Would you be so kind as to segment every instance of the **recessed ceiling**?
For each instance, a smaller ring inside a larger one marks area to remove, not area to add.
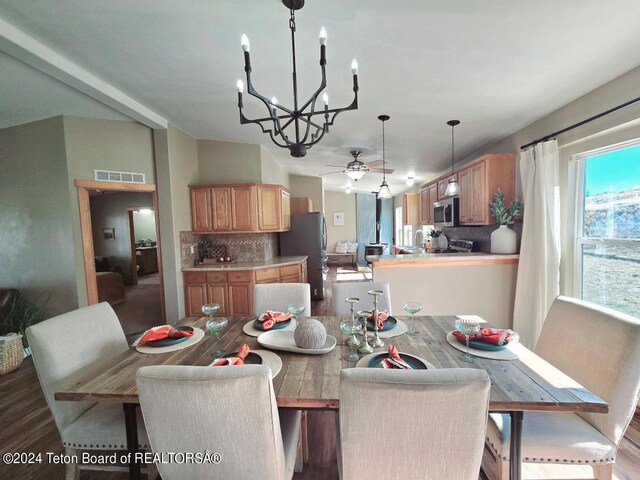
[[[346,164],[350,160],[349,149],[360,146],[374,151],[365,161],[377,160],[381,147],[381,128],[377,116],[383,112],[392,116],[386,127],[386,159],[396,172],[387,179],[394,193],[406,189],[405,178],[412,173],[419,182],[445,170],[450,163],[450,129],[445,122],[453,117],[463,121],[456,129],[456,158],[461,158],[477,148],[512,133],[640,64],[640,3],[635,0],[570,0],[414,1],[371,0],[364,2],[337,0],[309,0],[297,14],[297,46],[301,96],[307,98],[319,81],[317,34],[323,25],[328,31],[327,57],[328,92],[333,106],[347,105],[352,97],[349,63],[356,57],[360,65],[360,109],[340,115],[330,133],[302,159],[291,158],[286,151],[273,146],[257,126],[239,124],[234,82],[243,76],[243,58],[239,43],[242,32],[249,35],[255,84],[262,94],[277,96],[282,104],[291,104],[289,13],[279,0],[222,0],[218,1],[150,0],[95,2],[60,0],[51,3],[0,0],[0,17],[112,85],[198,138],[263,144],[292,173],[314,175],[335,170],[325,164]],[[342,189],[349,178],[342,174],[325,176],[327,189]],[[375,189],[382,179],[380,174],[368,174],[359,182],[361,190]],[[30,97],[34,103],[51,96],[45,85]],[[247,115],[263,113],[245,97]],[[6,99],[2,96],[3,118]]]

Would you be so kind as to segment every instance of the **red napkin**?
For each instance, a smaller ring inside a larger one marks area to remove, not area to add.
[[[384,323],[389,317],[390,316],[388,312],[384,311],[379,311],[378,314],[378,330],[382,330]],[[367,318],[370,320],[374,320],[374,312]]]
[[[403,369],[412,370],[413,368],[404,361],[400,356],[397,349],[394,345],[390,345],[388,349],[388,358],[382,360],[383,368],[390,369]]]
[[[211,364],[214,366],[241,365],[244,365],[244,360],[250,352],[250,348],[247,344],[243,344],[240,348],[237,356],[233,357],[221,358],[216,360]]]
[[[469,337],[470,340],[480,341],[500,346],[508,343],[516,333],[509,329],[498,329],[487,327],[481,329],[478,333],[474,334]],[[466,343],[466,340],[464,335],[456,330],[451,333],[459,340]]]
[[[267,311],[267,312],[259,316],[258,320],[262,323],[263,330],[269,330],[277,323],[283,322],[288,320],[293,316],[289,313],[286,313],[274,311]]]
[[[148,330],[139,338],[134,342],[133,347],[143,345],[148,342],[170,338],[174,339],[193,336],[195,332],[191,331],[176,330],[173,326],[169,325],[160,326],[154,327]]]

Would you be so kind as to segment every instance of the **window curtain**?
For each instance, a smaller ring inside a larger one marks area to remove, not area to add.
[[[523,190],[524,210],[523,227],[515,299],[513,329],[520,334],[520,341],[529,348],[534,348],[550,305],[559,293],[560,239],[559,158],[557,141],[553,140],[536,145],[520,153],[520,171]]]

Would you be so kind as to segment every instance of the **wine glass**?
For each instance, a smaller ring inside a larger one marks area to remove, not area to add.
[[[469,354],[469,344],[470,336],[476,334],[480,329],[480,325],[477,320],[463,319],[456,317],[455,326],[456,330],[461,333],[465,336],[466,344],[466,353],[460,354],[459,357],[462,361],[469,363],[475,363],[475,357]]]
[[[292,304],[287,307],[288,314],[289,312],[297,322],[297,318],[305,312],[305,306],[300,304]]]
[[[343,319],[340,324],[340,329],[342,333],[350,338],[354,337],[357,332],[361,329],[359,323],[355,322],[350,319]],[[343,356],[343,359],[350,362],[356,362],[359,360],[359,356],[355,350],[356,347],[354,343],[347,341],[347,344],[350,345],[350,353]]]
[[[208,304],[203,305],[201,310],[203,314],[207,315],[211,320],[220,309],[220,305],[216,303],[212,303]]]
[[[228,319],[224,317],[219,317],[217,318],[210,318],[206,323],[206,328],[210,335],[218,340],[220,339],[220,334],[228,325]],[[225,354],[224,350],[218,349],[212,354],[216,357],[219,357]]]
[[[410,326],[406,333],[411,336],[415,336],[419,334],[418,330],[415,328],[415,324],[414,315],[422,310],[422,306],[419,302],[405,302],[402,309],[410,315]]]

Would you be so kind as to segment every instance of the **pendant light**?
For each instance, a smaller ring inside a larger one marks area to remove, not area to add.
[[[445,194],[446,197],[458,196],[461,192],[460,187],[457,181],[455,176],[453,176],[454,170],[454,127],[461,123],[459,120],[451,120],[446,123],[452,128],[452,132],[451,136],[452,140],[451,147],[451,171],[452,177],[449,179]]]
[[[381,115],[377,117],[382,123],[382,132],[383,130],[382,140],[383,172],[383,181],[378,192],[377,197],[379,199],[392,198],[392,194],[386,181],[386,171],[385,148],[385,130],[384,123],[391,118],[387,115]]]

